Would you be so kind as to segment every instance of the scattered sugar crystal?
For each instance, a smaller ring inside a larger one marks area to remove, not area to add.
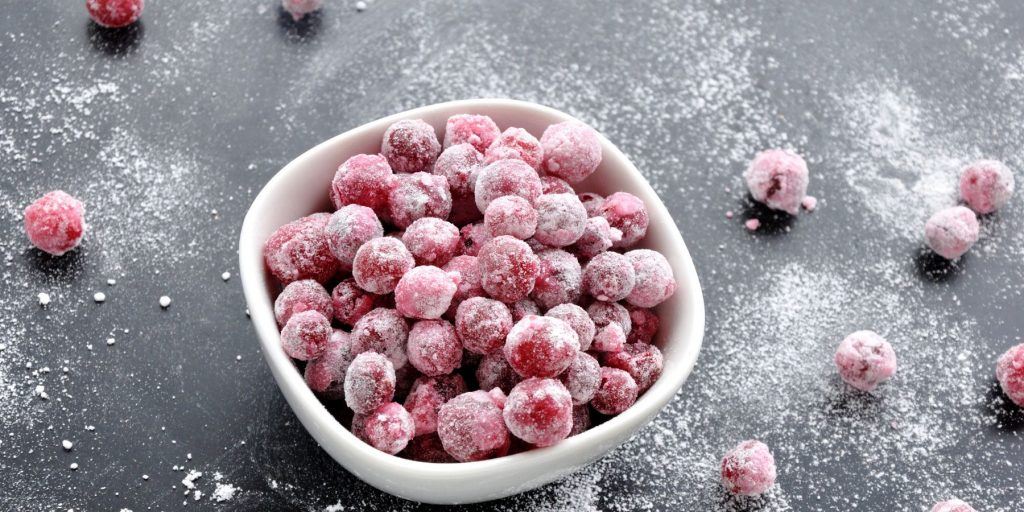
[[[44,292],[40,292],[38,295],[38,301],[40,306],[46,306],[50,304],[51,300],[50,295]]]
[[[161,296],[159,299],[159,305],[163,308],[168,308],[171,303],[171,298],[165,295],[166,296]]]
[[[61,444],[62,444],[63,449],[68,451],[72,450],[73,446],[72,442],[68,440],[63,440]]]
[[[226,271],[221,274],[222,281],[228,281],[231,277],[231,273]]]
[[[95,302],[100,303],[104,302],[106,299],[106,295],[102,292],[96,292],[93,297]]]

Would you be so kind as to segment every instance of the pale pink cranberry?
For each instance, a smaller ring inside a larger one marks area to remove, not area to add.
[[[1019,344],[1009,349],[999,358],[996,369],[996,373],[997,379],[1003,391],[1012,402],[1021,407],[1024,407],[1024,344]]]
[[[568,121],[551,125],[545,130],[540,140],[543,149],[544,161],[544,168],[547,173],[566,180],[571,183],[577,183],[589,177],[597,168],[601,162],[602,156],[600,140],[596,131],[582,123],[575,121]]]
[[[481,286],[492,297],[505,303],[513,303],[527,297],[532,290],[540,270],[540,261],[527,244],[522,241],[509,236],[499,236],[488,241],[480,250],[478,258],[481,274]]]
[[[514,322],[516,322],[529,315],[539,315],[541,314],[539,306],[533,301],[528,299],[524,299],[512,304],[509,308]]]
[[[389,210],[391,221],[396,227],[405,229],[418,219],[428,217],[447,218],[451,210],[452,204],[452,197],[445,177],[422,172],[400,175],[395,178],[393,186],[389,194]]]
[[[791,215],[796,215],[799,211],[801,202],[806,195],[809,178],[807,165],[801,156],[792,151],[776,149],[768,149],[757,154],[743,175],[752,197],[770,208],[787,212]]]
[[[542,308],[549,309],[564,303],[575,303],[579,298],[581,293],[582,279],[582,270],[578,261],[571,253],[558,249],[547,249],[536,253],[540,263],[540,270],[530,297]]]
[[[597,300],[607,302],[615,302],[623,299],[630,295],[636,283],[636,275],[634,266],[630,259],[624,255],[613,252],[604,252],[591,259],[583,269],[583,289]]]
[[[404,318],[394,309],[380,307],[370,311],[357,321],[353,327],[351,333],[353,344],[353,352],[357,354],[370,351],[386,355],[391,361],[394,368],[399,369],[405,367],[407,362],[406,344],[409,332],[409,327]]]
[[[348,159],[338,169],[332,181],[331,188],[331,198],[335,208],[338,209],[345,205],[352,204],[362,205],[370,208],[379,216],[387,214],[388,193],[393,179],[393,172],[386,159],[380,155],[359,154]]]
[[[502,416],[502,411],[487,392],[479,390],[462,394],[450,400],[441,407],[437,416],[437,431],[445,450],[457,461],[466,462],[482,460],[504,456],[508,451],[510,442],[509,433]]]
[[[573,424],[568,437],[571,437],[577,435],[589,429],[591,425],[590,408],[586,404],[582,405],[573,405],[572,418]]]
[[[340,329],[334,329],[329,339],[327,346],[320,357],[307,363],[304,372],[304,379],[308,387],[323,398],[330,400],[341,400],[344,395],[344,381],[347,370],[355,356],[352,350],[352,344],[350,334]]]
[[[864,330],[852,333],[841,342],[835,354],[835,361],[839,374],[843,381],[855,388],[868,392],[873,390],[881,383],[887,380],[895,373],[897,365],[896,355],[890,344],[879,335],[871,331]]]
[[[626,341],[626,335],[620,324],[614,322],[598,329],[591,346],[591,350],[599,352],[618,352],[624,349]]]
[[[606,218],[599,216],[587,218],[583,233],[573,246],[573,251],[580,257],[584,259],[590,259],[609,249],[617,242],[621,240],[622,236],[621,232],[617,228],[612,228]]]
[[[573,329],[566,323],[556,318],[535,316],[527,316],[514,325],[507,336],[504,348],[505,356],[511,366],[523,377],[538,377],[547,378],[554,377],[566,370],[574,359],[580,347],[578,337]]]
[[[535,203],[538,219],[536,231],[534,238],[545,245],[553,247],[564,247],[573,244],[583,235],[588,217],[586,210],[575,194],[546,194],[538,197]]]
[[[353,359],[345,375],[344,386],[344,394],[346,403],[350,409],[359,414],[367,414],[393,399],[396,385],[396,377],[394,368],[390,360],[382,354],[375,352],[363,352],[357,354]]]
[[[466,350],[480,354],[487,354],[502,347],[506,337],[513,325],[513,319],[511,313],[506,305],[498,301],[482,297],[473,297],[464,301],[458,306],[455,323],[456,331]]]
[[[369,292],[377,294],[385,294],[393,292],[401,277],[415,266],[415,261],[413,256],[399,239],[392,237],[382,237],[368,241],[359,248],[353,261],[353,277],[360,288]]]
[[[964,501],[957,499],[953,499],[945,501],[939,502],[934,505],[930,512],[977,512],[976,510]]]
[[[461,246],[461,238],[459,230],[454,224],[438,218],[430,217],[424,217],[415,221],[407,228],[402,236],[402,240],[419,265],[443,266],[450,260],[459,253]]]
[[[391,402],[380,406],[367,415],[363,428],[363,435],[366,442],[375,448],[386,453],[394,455],[403,450],[414,436],[415,426],[412,416],[399,403]]]
[[[536,171],[540,170],[544,158],[543,149],[540,142],[531,134],[524,129],[520,128],[510,127],[500,134],[485,151],[485,162],[490,163],[504,159],[515,159],[523,161]]]
[[[572,410],[573,402],[570,393],[560,381],[552,379],[531,378],[518,383],[508,395],[503,414],[508,430],[519,439],[539,447],[551,446],[567,437],[572,427]]]
[[[338,262],[331,252],[327,240],[325,228],[331,216],[326,213],[317,213],[291,222],[277,229],[266,242],[264,248],[264,258],[266,266],[283,285],[298,280],[309,279],[322,283],[334,276],[338,269]]]
[[[591,406],[598,412],[605,415],[616,415],[624,411],[634,404],[638,395],[638,386],[631,376],[625,371],[613,368],[601,367],[601,380],[597,390],[591,400]]]
[[[554,176],[542,176],[541,178],[543,194],[575,194],[576,192],[569,183],[562,179]]]
[[[476,179],[474,190],[476,204],[480,212],[485,212],[491,201],[503,196],[514,195],[524,198],[532,205],[541,194],[543,186],[537,173],[534,169],[520,160],[498,160],[488,165],[478,172]]]
[[[432,377],[421,377],[416,379],[409,394],[404,403],[405,407],[411,414],[416,426],[415,435],[419,436],[436,432],[437,428],[437,414],[442,405],[459,395],[465,393],[468,389],[462,376],[455,374]]]
[[[313,310],[293,314],[280,332],[281,343],[286,354],[295,359],[305,361],[316,359],[323,353],[327,346],[332,333],[330,322],[325,316]]]
[[[567,323],[577,334],[580,344],[580,350],[583,351],[589,350],[596,333],[596,327],[593,321],[587,312],[581,307],[575,304],[566,303],[558,305],[548,310],[545,316],[559,319]]]
[[[448,148],[467,143],[477,151],[483,153],[501,134],[499,128],[491,118],[485,115],[465,114],[456,114],[447,119],[444,140],[444,147]]]
[[[465,225],[460,229],[460,234],[462,242],[462,250],[463,254],[476,257],[483,245],[493,238],[483,222]]]
[[[605,200],[604,196],[591,192],[582,192],[577,194],[577,196],[581,201],[587,211],[589,217],[601,216]]]
[[[338,283],[333,290],[331,296],[334,319],[346,326],[352,326],[364,315],[373,309],[377,300],[377,296],[359,288],[354,279],[349,278]]]
[[[975,212],[982,215],[991,213],[1004,206],[1013,193],[1015,186],[1014,176],[1008,167],[1000,162],[992,160],[981,160],[966,166],[961,172],[959,188],[961,199]]]
[[[460,275],[457,289],[452,301],[452,307],[448,310],[454,318],[455,311],[451,308],[457,308],[460,303],[470,298],[483,296],[485,293],[481,285],[481,276],[476,256],[459,255],[451,259],[442,269],[449,273],[456,272]]]
[[[436,267],[430,266],[422,266],[414,268],[401,277],[395,289],[394,296],[397,310],[406,317],[424,319],[438,319],[447,311],[456,292],[460,277],[459,273],[448,273]]]
[[[103,27],[112,28],[120,28],[131,24],[138,20],[142,13],[144,6],[144,0],[87,0],[86,3],[87,10],[92,20]],[[288,3],[283,4],[287,7]],[[293,2],[297,0],[290,0]]]
[[[412,460],[431,463],[451,463],[458,462],[445,451],[439,436],[435,432],[428,434],[414,437],[409,443],[405,450],[400,455],[403,457]]]
[[[24,209],[24,228],[32,244],[39,249],[54,256],[61,256],[79,245],[87,227],[84,221],[84,206],[82,202],[63,191],[57,190],[46,194]]]
[[[601,380],[600,364],[592,355],[580,351],[573,362],[559,378],[571,395],[573,404],[579,405],[588,403],[593,397],[596,392]]]
[[[433,127],[421,120],[402,120],[393,124],[385,131],[381,146],[381,153],[387,160],[392,169],[400,173],[430,172],[438,156],[441,152],[441,147]]]
[[[624,192],[616,192],[606,198],[601,208],[601,215],[607,219],[611,227],[619,230],[621,234],[621,239],[613,244],[613,247],[627,249],[632,247],[646,235],[649,222],[649,216],[645,205],[637,196]]]
[[[506,359],[502,350],[495,350],[482,357],[476,369],[475,374],[479,385],[481,389],[493,389],[497,388],[506,393],[510,392],[512,388],[523,379],[511,366]]]
[[[625,256],[632,264],[636,277],[634,286],[626,298],[626,301],[635,306],[644,307],[654,307],[670,297],[675,292],[676,284],[672,269],[665,257],[661,253],[647,249],[636,249],[626,253]]]
[[[934,252],[947,259],[954,260],[958,258],[968,251],[978,239],[980,227],[974,212],[968,208],[961,206],[957,206],[941,210],[930,217],[925,226],[925,241]]]
[[[329,319],[333,317],[333,307],[330,296],[321,284],[312,280],[302,280],[289,283],[275,300],[274,309],[275,317],[279,325],[285,325],[292,315],[299,312],[311,310],[319,312],[325,317]]]
[[[602,364],[608,367],[621,369],[629,373],[636,383],[641,393],[647,390],[660,376],[664,368],[664,361],[662,353],[656,346],[640,342],[626,344],[622,351],[614,352],[607,352],[602,354]]]
[[[502,196],[492,201],[488,206],[484,216],[484,223],[492,237],[497,236],[508,235],[524,241],[533,236],[536,230],[538,219],[537,212],[526,199],[518,196]]]
[[[375,213],[368,207],[351,203],[342,207],[332,214],[325,228],[328,245],[333,255],[339,260],[343,269],[351,269],[352,262],[359,247],[370,240],[384,236],[383,226]]]
[[[444,320],[421,320],[413,325],[408,338],[407,351],[410,364],[426,376],[436,376],[450,373],[460,366],[462,359],[463,346],[456,334],[454,327],[448,322]]]
[[[776,478],[776,468],[774,458],[765,444],[755,440],[750,440],[742,442],[726,453],[721,463],[721,477],[723,486],[732,494],[751,496],[763,494],[774,485]]]
[[[632,326],[632,321],[628,310],[624,307],[617,303],[609,302],[595,302],[586,309],[598,330],[613,322],[619,324],[627,335],[630,333]]]
[[[456,144],[444,150],[438,158],[433,169],[433,173],[445,177],[448,181],[453,200],[453,212],[455,201],[469,199],[472,203],[476,175],[484,166],[484,156],[470,144]]]
[[[638,342],[650,344],[652,341],[660,326],[660,320],[656,313],[649,309],[630,306],[626,308],[628,309],[632,327],[628,335],[627,342],[634,343]]]

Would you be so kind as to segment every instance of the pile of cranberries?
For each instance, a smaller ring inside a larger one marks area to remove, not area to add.
[[[302,364],[307,385],[324,400],[342,400],[353,413],[351,432],[378,450],[420,461],[438,462],[477,461],[556,443],[630,407],[661,376],[663,355],[651,342],[660,322],[653,308],[672,296],[677,286],[667,259],[656,251],[635,247],[646,235],[649,212],[637,196],[620,191],[605,197],[590,192],[577,194],[572,186],[593,175],[601,161],[601,145],[597,132],[577,121],[550,125],[539,138],[519,127],[502,130],[487,116],[466,114],[449,117],[442,138],[423,120],[402,120],[385,131],[379,155],[357,154],[341,164],[328,190],[335,212],[313,214],[282,226],[267,239],[263,254],[268,271],[284,286],[274,308],[284,352]]]

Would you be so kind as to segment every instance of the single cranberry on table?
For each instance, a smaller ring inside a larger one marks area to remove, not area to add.
[[[794,152],[780,149],[770,149],[758,153],[754,158],[743,175],[750,193],[755,200],[773,209],[783,211],[796,216],[806,195],[809,178],[808,168],[803,158]]]
[[[1024,344],[1019,344],[1006,351],[999,359],[996,368],[996,373],[997,379],[1003,391],[1011,401],[1020,407],[1024,407]]]
[[[23,213],[25,230],[29,239],[35,247],[51,255],[60,256],[77,247],[83,237],[87,227],[84,218],[84,203],[61,190],[55,190],[44,195],[25,208]]]
[[[949,260],[956,260],[968,251],[979,239],[980,226],[975,214],[971,209],[961,206],[957,206],[941,210],[932,215],[926,222],[924,231],[926,244],[937,254]]]
[[[766,492],[774,485],[776,478],[776,471],[775,460],[769,449],[765,444],[755,440],[748,440],[741,443],[726,453],[721,462],[721,481],[726,490],[734,494],[748,496],[760,495]]]
[[[880,336],[872,331],[864,330],[852,333],[841,342],[835,354],[835,362],[841,379],[851,386],[865,392],[873,391],[879,384],[887,380],[895,373],[897,365],[896,355],[890,344]]]
[[[990,214],[1005,205],[1014,192],[1015,182],[1013,174],[1005,164],[992,160],[981,160],[966,166],[961,172],[959,185],[960,197],[967,205],[971,209],[980,215]]]
[[[136,22],[141,15],[144,8],[144,0],[87,0],[86,3],[87,10],[91,19],[98,24],[107,28],[121,28]]]
[[[322,6],[324,0],[282,0],[281,2],[282,6],[292,17],[294,21],[299,21],[307,15],[319,10]]]
[[[930,512],[978,512],[967,503],[958,499],[952,499],[936,503],[933,507]]]

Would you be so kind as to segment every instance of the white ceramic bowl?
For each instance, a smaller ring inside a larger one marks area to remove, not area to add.
[[[327,190],[338,166],[353,154],[378,152],[385,129],[399,119],[422,119],[433,126],[442,138],[447,117],[461,113],[487,114],[503,129],[510,126],[523,127],[538,137],[548,125],[574,118],[548,107],[520,101],[491,99],[448,102],[415,109],[368,123],[320,144],[289,163],[271,179],[255,199],[246,216],[239,240],[240,273],[247,303],[265,357],[280,388],[297,417],[319,444],[351,473],[375,487],[402,498],[436,504],[471,503],[499,498],[533,489],[564,476],[597,459],[619,445],[650,420],[672,399],[692,370],[702,342],[705,318],[703,299],[694,265],[675,223],[660,199],[627,157],[602,135],[603,160],[597,172],[576,189],[604,194],[625,190],[643,199],[649,211],[650,228],[642,245],[663,252],[672,266],[679,287],[674,296],[657,308],[662,325],[655,341],[664,353],[664,372],[654,385],[627,411],[594,428],[553,446],[490,460],[469,463],[437,464],[412,461],[385,454],[360,441],[331,415],[307,387],[300,373],[282,349],[272,307],[278,288],[263,265],[262,250],[264,242],[280,225],[317,211],[331,211]]]

